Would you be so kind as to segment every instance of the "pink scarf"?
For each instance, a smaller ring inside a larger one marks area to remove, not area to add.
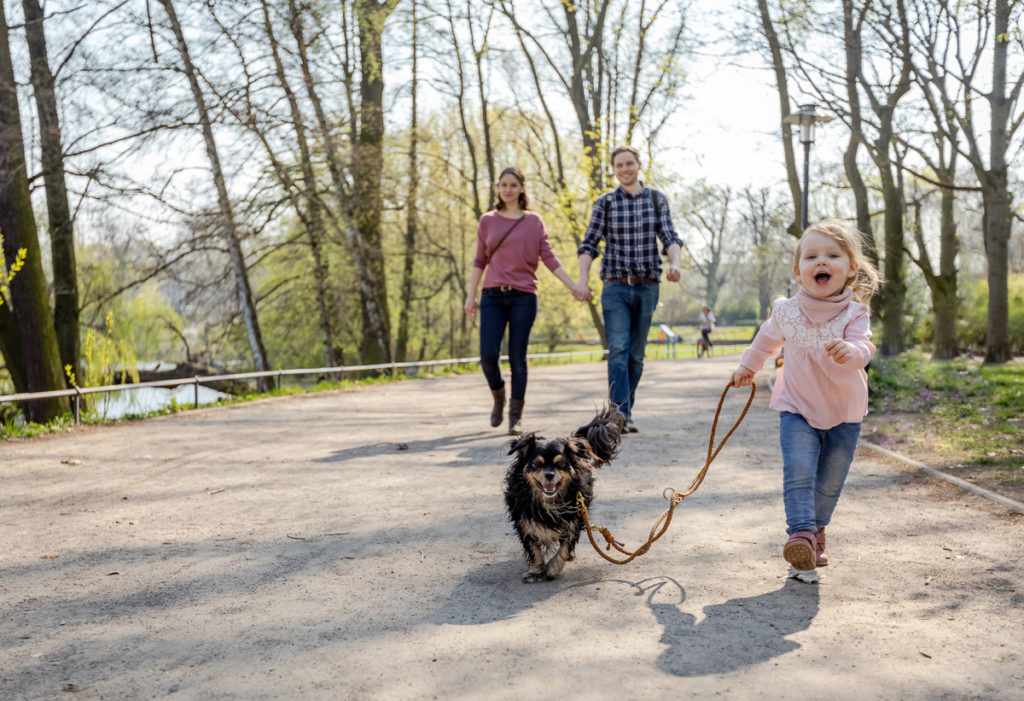
[[[812,324],[819,326],[827,322],[846,309],[853,298],[853,290],[846,286],[841,293],[824,299],[813,296],[801,287],[798,291],[796,297],[798,306],[801,312]]]

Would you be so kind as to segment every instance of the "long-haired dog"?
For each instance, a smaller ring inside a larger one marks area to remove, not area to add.
[[[590,423],[577,429],[570,437],[546,439],[534,433],[524,434],[511,442],[509,454],[514,456],[505,479],[505,500],[509,518],[521,543],[530,568],[521,579],[526,582],[557,578],[567,561],[574,559],[574,551],[584,525],[582,517],[578,513],[577,496],[581,494],[588,509],[593,498],[593,470],[610,461],[618,450],[625,421],[621,413],[612,405],[600,411]]]

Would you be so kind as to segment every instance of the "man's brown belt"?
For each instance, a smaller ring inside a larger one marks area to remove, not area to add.
[[[607,278],[604,282],[612,282],[630,285],[640,285],[658,282],[658,278],[645,275],[629,275],[624,277]]]

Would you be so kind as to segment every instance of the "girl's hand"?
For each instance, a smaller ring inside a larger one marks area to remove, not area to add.
[[[477,313],[477,304],[475,298],[471,296],[467,298],[464,306],[464,310],[467,315],[471,317],[475,317]]]
[[[845,340],[836,338],[827,343],[825,347],[826,353],[832,360],[838,364],[842,364],[847,362],[852,359],[853,355],[851,347]]]
[[[738,387],[748,386],[752,383],[755,373],[749,369],[741,365],[733,372],[730,382],[733,386]]]

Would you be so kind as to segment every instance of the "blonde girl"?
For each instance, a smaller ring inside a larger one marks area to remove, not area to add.
[[[828,220],[812,224],[802,235],[795,252],[793,271],[799,286],[796,296],[776,301],[770,318],[763,324],[731,377],[733,386],[749,385],[766,360],[784,349],[785,361],[773,388],[770,407],[780,412],[780,442],[783,458],[783,494],[788,538],[782,554],[790,566],[790,575],[806,582],[818,582],[816,567],[828,565],[825,533],[848,474],[867,407],[867,377],[865,369],[875,350],[871,340],[869,302],[880,282],[879,273],[863,254],[858,231],[842,220]]]

